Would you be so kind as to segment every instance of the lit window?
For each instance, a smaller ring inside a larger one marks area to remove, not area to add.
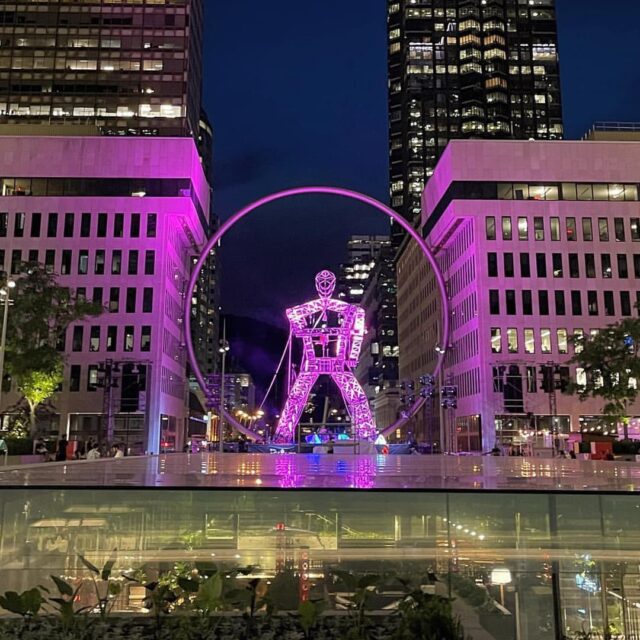
[[[561,354],[568,354],[568,334],[566,329],[557,329],[558,352]]]
[[[525,329],[524,334],[525,348],[524,346],[525,353],[530,354],[535,354],[535,344],[534,329]]]
[[[528,240],[528,221],[526,217],[518,217],[518,228],[519,240]]]
[[[583,351],[583,347],[584,333],[583,329],[574,329],[573,336],[574,350],[577,355]]]
[[[492,353],[501,353],[502,351],[501,332],[501,328],[491,328],[491,349]]]
[[[541,353],[551,353],[551,329],[541,329]]]
[[[513,328],[507,329],[507,333],[508,353],[518,353],[518,338],[517,329]]]

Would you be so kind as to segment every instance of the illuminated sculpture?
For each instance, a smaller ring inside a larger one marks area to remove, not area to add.
[[[356,439],[373,441],[378,435],[366,395],[352,372],[357,365],[365,332],[365,315],[363,309],[355,305],[331,298],[335,288],[336,278],[332,272],[324,270],[316,275],[315,282],[319,298],[286,311],[291,327],[292,335],[303,340],[303,355],[299,373],[291,389],[277,426],[276,439],[282,442],[291,442],[294,438],[295,430],[313,387],[320,375],[329,375],[338,386],[350,416]]]

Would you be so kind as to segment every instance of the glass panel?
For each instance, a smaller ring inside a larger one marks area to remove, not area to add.
[[[518,228],[519,240],[528,240],[528,219],[525,217],[518,217]]]
[[[534,329],[525,329],[524,331],[525,349],[525,353],[530,354],[535,353],[535,346]]]
[[[501,328],[491,328],[491,349],[492,353],[501,353],[502,349],[501,334]]]

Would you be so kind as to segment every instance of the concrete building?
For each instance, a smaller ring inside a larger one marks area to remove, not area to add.
[[[583,139],[591,141],[628,142],[640,142],[640,122],[597,122],[592,127],[585,135]]]
[[[19,260],[39,262],[59,276],[59,283],[106,307],[103,315],[69,327],[64,348],[67,355],[64,386],[54,400],[56,418],[42,428],[74,438],[125,439],[149,452],[180,447],[185,428],[188,390],[183,332],[183,298],[193,259],[207,236],[210,192],[195,143],[192,138],[38,137],[2,137],[0,147],[0,174],[2,182],[0,201],[0,269],[13,273]],[[4,394],[2,412],[17,401],[16,393]]]
[[[520,443],[531,434],[549,433],[561,438],[586,426],[601,427],[603,402],[595,400],[580,402],[577,397],[563,394],[560,389],[571,379],[579,384],[585,373],[569,363],[573,355],[572,336],[590,333],[622,318],[640,313],[633,307],[640,299],[640,209],[637,167],[640,162],[640,144],[629,142],[454,141],[448,146],[424,192],[421,229],[435,253],[448,285],[452,333],[441,382],[457,385],[457,409],[442,414],[442,447],[450,451],[487,450],[497,444]],[[398,265],[399,293],[400,378],[415,379],[433,369],[439,336],[439,299],[433,276],[414,250],[405,251]],[[413,426],[423,440],[429,436],[428,418],[423,412]]]

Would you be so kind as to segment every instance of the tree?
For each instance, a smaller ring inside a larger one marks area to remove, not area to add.
[[[36,411],[39,405],[51,398],[63,380],[65,357],[58,348],[70,323],[102,313],[102,307],[79,298],[69,289],[58,285],[55,275],[47,272],[41,265],[34,263],[20,263],[15,279],[17,286],[12,296],[13,305],[9,314],[5,364],[7,372],[12,378],[29,407],[30,434],[33,438],[36,434]]]
[[[576,353],[571,362],[584,369],[585,377],[584,384],[570,386],[569,391],[578,394],[582,400],[590,397],[603,399],[606,403],[603,408],[603,413],[609,418],[611,423],[620,423],[624,424],[625,440],[628,436],[628,408],[638,397],[640,378],[640,360],[638,353],[640,342],[640,319],[628,318],[599,331],[596,335],[581,335],[573,338]]]

